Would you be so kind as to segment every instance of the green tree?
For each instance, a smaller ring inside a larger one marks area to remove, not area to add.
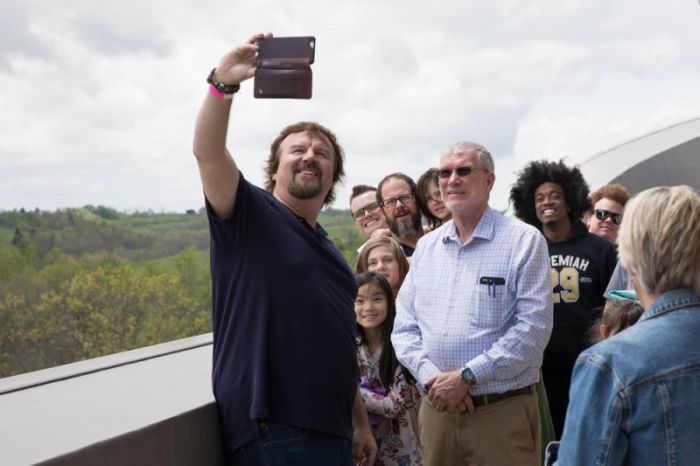
[[[27,367],[31,368],[31,364],[28,360],[26,351],[29,349],[27,344],[28,336],[26,331],[31,324],[27,318],[26,305],[22,297],[11,293],[6,293],[0,301],[0,378],[29,370]]]
[[[13,239],[12,240],[12,244],[13,246],[18,247],[25,242],[24,236],[19,228],[20,227],[16,227],[14,231]]]
[[[148,275],[128,264],[114,264],[81,274],[71,281],[66,292],[62,294],[63,301],[50,303],[54,310],[61,308],[71,317],[75,339],[79,341],[84,357],[93,357],[148,345],[205,332],[208,328],[209,313],[202,315],[198,308],[187,296],[177,277],[170,274]]]
[[[127,263],[103,261],[98,267],[90,269],[79,267],[75,275],[54,288],[43,292],[37,302],[31,303],[22,296],[9,293],[0,301],[0,322],[3,334],[0,344],[0,377],[118,352],[208,332],[211,328],[209,309],[191,299],[178,274],[173,272],[153,274]],[[43,271],[45,279],[62,271]],[[65,262],[63,267],[67,269],[71,265]]]
[[[193,248],[189,248],[182,251],[175,256],[175,264],[178,277],[180,282],[193,302],[197,303],[208,313],[211,308],[211,284],[208,255],[196,250]]]

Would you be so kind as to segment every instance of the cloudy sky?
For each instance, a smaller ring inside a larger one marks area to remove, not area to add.
[[[257,31],[271,31],[277,36],[314,35],[317,39],[313,100],[257,100],[252,98],[252,81],[246,82],[235,100],[228,144],[245,176],[261,185],[263,161],[270,142],[284,125],[300,120],[316,120],[335,130],[347,153],[346,183],[338,192],[337,208],[345,208],[352,184],[376,184],[383,175],[398,170],[415,177],[438,162],[440,150],[459,139],[483,143],[495,155],[497,179],[491,205],[503,209],[514,174],[529,159],[567,157],[574,162],[649,131],[700,115],[700,8],[696,0],[633,1],[627,0],[505,0],[494,2],[455,0],[438,2],[357,0],[352,2],[259,0],[249,1],[122,0],[100,3],[92,0],[2,1],[0,12],[0,210],[19,208],[50,210],[98,203],[124,210],[182,211],[204,205],[191,145],[195,116],[207,89],[205,78],[224,52]]]

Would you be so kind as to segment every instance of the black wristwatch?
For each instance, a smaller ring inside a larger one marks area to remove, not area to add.
[[[461,377],[464,382],[469,384],[474,386],[477,382],[476,378],[474,374],[471,369],[467,367],[463,369],[461,373]]]
[[[240,84],[225,84],[218,82],[214,80],[214,76],[217,68],[213,68],[209,74],[207,78],[207,82],[215,87],[219,92],[224,94],[231,95],[239,91],[240,89]]]

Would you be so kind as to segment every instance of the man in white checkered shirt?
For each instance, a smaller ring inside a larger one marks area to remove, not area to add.
[[[552,325],[551,281],[547,243],[538,230],[514,218],[502,216],[488,207],[489,196],[495,180],[493,159],[488,151],[477,143],[461,142],[451,146],[443,153],[438,171],[441,196],[453,214],[453,220],[425,236],[418,243],[409,273],[398,295],[397,312],[392,340],[399,361],[411,371],[427,392],[419,412],[420,433],[425,466],[474,465],[540,465],[540,429],[538,407],[534,384],[538,381],[543,352],[550,336]]]

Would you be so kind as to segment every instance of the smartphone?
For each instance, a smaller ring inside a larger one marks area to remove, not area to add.
[[[254,83],[254,98],[285,98],[310,99],[312,94],[312,73],[310,65],[314,62],[316,41],[314,36],[304,36],[300,37],[282,37],[258,40],[258,51]]]
[[[271,58],[275,59],[296,58],[308,58],[308,64],[314,63],[315,51],[315,37],[311,36],[303,36],[301,37],[278,37],[259,40],[257,44],[259,48],[258,58]]]

